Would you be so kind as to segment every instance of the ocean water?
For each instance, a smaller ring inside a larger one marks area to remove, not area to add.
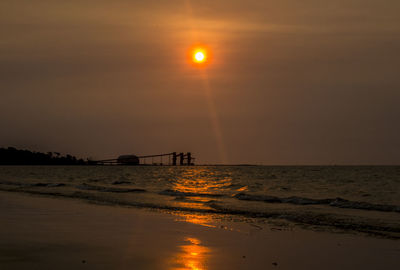
[[[0,190],[4,191],[29,193],[82,199],[96,203],[157,209],[169,212],[187,219],[187,221],[207,226],[216,218],[229,217],[241,221],[252,220],[257,222],[282,221],[292,225],[315,229],[334,229],[355,232],[360,232],[393,238],[400,238],[400,166],[241,166],[86,166],[0,166]]]

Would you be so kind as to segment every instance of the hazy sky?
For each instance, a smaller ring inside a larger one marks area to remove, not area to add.
[[[228,0],[179,1],[79,0],[0,0],[0,146],[12,146],[40,151],[57,151],[85,157],[108,158],[131,153],[141,155],[177,151],[192,151],[199,163],[328,164],[400,164],[400,1],[396,0]],[[187,50],[196,43],[206,44],[213,56],[206,67],[196,68],[187,61]]]

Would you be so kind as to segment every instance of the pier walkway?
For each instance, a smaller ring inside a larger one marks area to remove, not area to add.
[[[190,152],[184,153],[171,152],[171,153],[160,154],[139,156],[133,155],[122,155],[117,158],[113,159],[99,160],[95,161],[91,161],[92,164],[97,165],[165,165],[174,166],[181,165],[181,166],[185,165],[189,166],[194,164],[195,159]]]

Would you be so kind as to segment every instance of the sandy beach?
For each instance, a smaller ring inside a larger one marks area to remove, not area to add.
[[[211,219],[205,216],[181,213],[169,214],[151,210],[90,204],[80,200],[54,198],[4,192],[0,192],[0,269],[7,269],[398,269],[399,265],[400,245],[399,241],[359,235],[302,230],[296,227],[277,227],[272,225],[237,222],[231,219]]]

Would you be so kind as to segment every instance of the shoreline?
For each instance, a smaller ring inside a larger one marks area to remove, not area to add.
[[[352,223],[348,221],[343,221],[340,219],[330,219],[327,215],[324,219],[315,214],[313,218],[308,216],[300,215],[293,210],[291,215],[284,212],[275,211],[265,212],[251,212],[239,209],[227,209],[214,207],[207,209],[198,209],[187,206],[160,205],[149,202],[133,202],[122,200],[118,200],[114,199],[110,200],[103,197],[98,197],[93,194],[82,192],[75,192],[74,194],[64,193],[55,190],[51,191],[15,189],[14,188],[8,189],[0,187],[0,192],[9,192],[17,194],[24,194],[32,196],[44,197],[58,199],[68,199],[77,200],[83,203],[87,203],[101,205],[131,208],[141,210],[151,210],[161,212],[183,212],[189,215],[217,215],[230,217],[233,219],[242,219],[240,220],[251,219],[266,220],[270,223],[285,223],[285,225],[293,226],[313,231],[335,232],[351,234],[362,234],[367,237],[372,237],[396,240],[400,239],[399,231],[397,227],[385,227],[377,223],[373,224]],[[349,209],[350,211],[359,209]],[[382,212],[386,214],[391,212]],[[378,211],[377,213],[383,214]]]
[[[268,224],[255,224],[230,220],[208,220],[208,216],[194,213],[176,213],[170,214],[153,210],[132,208],[86,203],[79,199],[75,200],[0,191],[0,215],[2,222],[0,226],[0,269],[22,269],[35,267],[42,269],[166,269],[318,269],[397,269],[400,252],[398,240],[380,239],[365,236],[313,231],[296,228],[289,230]]]

